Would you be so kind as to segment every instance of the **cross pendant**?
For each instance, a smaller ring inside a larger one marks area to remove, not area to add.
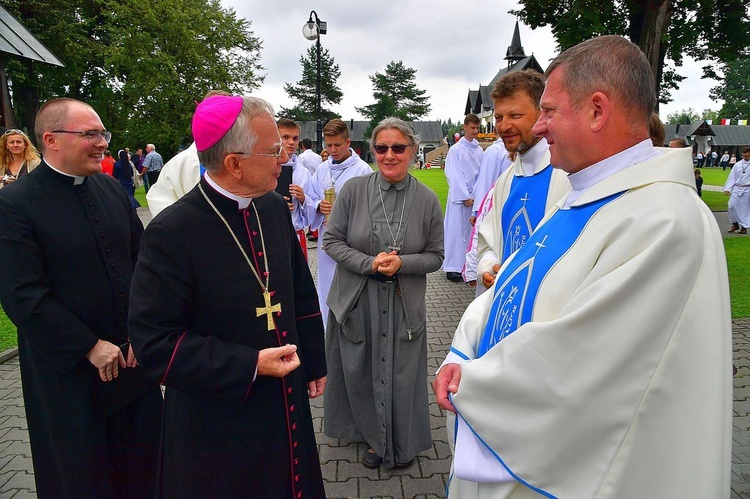
[[[256,307],[256,317],[260,317],[261,315],[266,314],[267,318],[267,323],[268,331],[271,331],[275,329],[275,326],[273,320],[273,312],[281,312],[281,305],[278,303],[274,305],[271,305],[271,297],[270,293],[267,290],[263,292],[265,307]]]
[[[394,244],[390,244],[386,246],[392,251],[394,251],[399,252],[401,249],[401,247]]]

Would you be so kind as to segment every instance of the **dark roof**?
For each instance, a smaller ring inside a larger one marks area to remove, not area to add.
[[[16,56],[26,58],[59,66],[64,66],[64,64],[25,28],[6,10],[0,5],[0,52],[6,53]]]
[[[469,90],[469,95],[468,93],[465,109],[464,116],[472,113],[478,113],[479,90]]]
[[[713,136],[716,135],[714,131],[711,126],[704,120],[698,120],[691,123],[688,129],[685,133],[685,135]]]
[[[419,136],[422,142],[440,142],[443,137],[442,128],[439,121],[406,121]],[[369,126],[370,121],[358,120],[344,120],[349,128],[352,142],[361,142],[365,141],[364,134]],[[316,121],[308,121],[304,122],[298,122],[300,126],[300,139],[309,138],[314,142],[316,141]]]
[[[693,132],[700,131],[700,125],[705,123],[712,133],[706,135],[712,136],[711,145],[718,147],[739,147],[750,146],[750,125],[709,125],[703,121],[701,121],[688,125],[679,125],[665,124],[665,143],[675,138],[685,138],[690,145],[694,142],[689,138],[694,135],[700,135]]]

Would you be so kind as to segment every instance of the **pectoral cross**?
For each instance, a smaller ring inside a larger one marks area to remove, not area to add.
[[[269,331],[275,330],[275,326],[273,320],[273,312],[281,312],[281,305],[278,303],[271,306],[271,296],[268,291],[264,291],[263,295],[265,303],[265,307],[256,307],[256,317],[260,317],[262,314],[266,314],[267,318],[267,326]]]
[[[398,252],[401,250],[401,246],[398,246],[394,244],[388,244],[387,247],[392,251]]]

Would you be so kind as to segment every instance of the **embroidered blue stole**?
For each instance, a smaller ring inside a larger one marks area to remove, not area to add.
[[[509,256],[525,244],[534,229],[544,216],[549,188],[553,167],[548,165],[545,169],[530,177],[518,176],[513,176],[507,199],[503,206],[501,216],[501,228],[504,232],[503,236],[502,261],[506,260]]]
[[[522,246],[497,277],[493,299],[487,322],[478,347],[477,358],[482,356],[494,346],[523,324],[531,320],[536,296],[542,281],[553,266],[572,246],[590,219],[600,208],[620,196],[621,192],[591,203],[566,210],[559,210],[538,230],[532,233],[526,244]]]

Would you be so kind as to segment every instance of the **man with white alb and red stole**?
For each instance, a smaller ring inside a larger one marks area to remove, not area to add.
[[[585,41],[561,54],[550,65],[541,104],[542,114],[532,131],[550,144],[551,164],[569,174],[572,190],[545,217],[527,242],[503,264],[491,289],[468,306],[434,384],[438,406],[457,414],[448,429],[456,441],[448,497],[532,498],[642,498],[729,497],[732,441],[731,324],[727,270],[721,235],[713,215],[695,191],[689,150],[654,148],[646,124],[656,102],[650,65],[638,47],[620,36],[604,36]]]
[[[276,498],[325,497],[308,398],[323,394],[326,370],[322,324],[313,281],[295,234],[286,202],[274,191],[282,162],[287,162],[270,105],[259,98],[234,96],[211,96],[198,105],[193,120],[193,133],[200,159],[207,170],[197,187],[155,217],[144,233],[139,260],[134,274],[130,323],[132,341],[144,369],[166,386],[161,484],[164,497],[271,497]]]

